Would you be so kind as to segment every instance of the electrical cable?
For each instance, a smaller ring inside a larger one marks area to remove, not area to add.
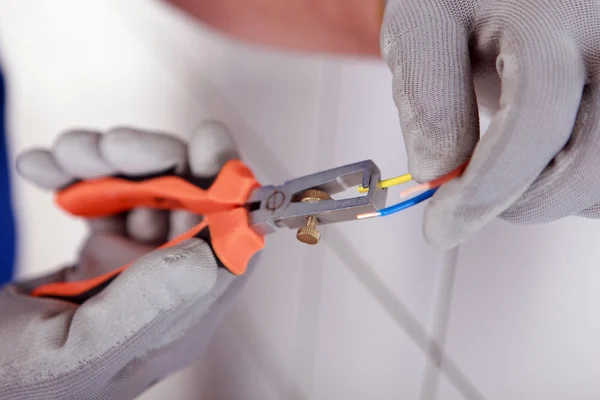
[[[426,183],[416,185],[405,190],[400,193],[400,197],[406,197],[412,194],[420,191],[433,189],[438,188],[449,181],[458,177],[463,173],[466,168],[467,162],[458,168],[445,175],[441,176],[441,177]]]
[[[432,189],[414,197],[397,204],[384,208],[377,212],[362,214],[357,216],[357,219],[364,219],[382,216],[385,216],[393,214],[413,206],[426,200],[433,196],[433,194],[437,191],[437,187],[436,189]]]
[[[400,197],[404,198],[418,191],[424,191],[424,192],[400,203],[384,208],[376,212],[367,213],[358,215],[356,219],[364,219],[390,215],[409,208],[426,200],[432,197],[439,187],[451,180],[460,176],[466,168],[467,162],[458,168],[443,176],[427,183],[419,184],[409,188],[401,192]],[[382,181],[378,183],[378,188],[383,189],[409,182],[413,177],[409,174],[404,175]],[[368,188],[359,187],[359,192],[363,193],[368,192]]]

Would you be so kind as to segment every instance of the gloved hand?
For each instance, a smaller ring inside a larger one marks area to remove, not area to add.
[[[136,209],[123,216],[89,221],[91,234],[82,251],[77,265],[36,280],[10,285],[0,290],[0,398],[4,400],[132,399],[154,383],[197,358],[205,347],[222,315],[239,291],[252,268],[243,276],[235,277],[224,268],[219,268],[209,244],[199,239],[191,239],[173,248],[152,251],[157,245],[197,224],[200,217],[183,212],[169,212],[146,209]],[[137,176],[163,172],[173,168],[179,173],[191,173],[200,177],[214,177],[225,162],[237,156],[232,139],[222,124],[206,122],[187,145],[174,137],[122,128],[104,134],[80,131],[69,132],[59,137],[51,151],[34,149],[18,157],[18,170],[23,177],[42,187],[54,190],[64,187],[75,180],[117,174]],[[48,298],[28,297],[29,290],[43,283],[88,279],[119,267],[141,257],[99,293],[80,305]]]
[[[600,3],[596,1],[531,0],[388,0],[381,37],[382,52],[393,74],[393,96],[398,109],[409,160],[409,170],[417,181],[427,181],[449,172],[470,159],[470,163],[462,177],[443,186],[427,206],[424,223],[425,237],[431,243],[442,248],[454,247],[496,217],[520,224],[544,223],[572,215],[600,218],[600,95],[598,83],[600,72]],[[487,133],[479,140],[478,104],[496,112]]]

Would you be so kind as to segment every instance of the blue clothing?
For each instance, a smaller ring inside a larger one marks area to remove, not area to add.
[[[12,280],[15,261],[16,241],[15,223],[12,205],[12,194],[10,184],[10,163],[8,153],[6,137],[6,92],[5,83],[0,69],[0,285]]]

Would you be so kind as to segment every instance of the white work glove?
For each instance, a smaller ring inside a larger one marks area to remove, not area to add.
[[[235,277],[218,264],[209,245],[201,239],[190,239],[173,248],[153,251],[157,245],[197,224],[201,218],[184,212],[170,212],[145,209],[136,209],[123,216],[90,221],[90,236],[82,251],[77,265],[37,280],[6,286],[0,292],[0,400],[133,399],[154,383],[188,364],[200,355],[228,306],[239,291],[247,276]],[[24,153],[18,159],[18,170],[22,176],[41,187],[56,190],[77,180],[118,174],[136,176],[163,172],[174,169],[179,174],[191,173],[199,177],[214,177],[225,162],[237,156],[232,139],[222,124],[206,123],[191,139],[189,145],[171,136],[121,128],[104,134],[81,131],[70,132],[60,136],[51,150],[35,150]],[[80,305],[61,300],[28,296],[29,291],[42,283],[79,280],[97,276],[141,257],[100,292]]]
[[[543,223],[574,215],[592,218],[600,218],[600,42],[600,1],[534,0],[388,0],[381,37],[382,52],[393,74],[393,96],[398,109],[409,160],[409,170],[417,181],[427,181],[448,173],[470,159],[470,163],[462,177],[443,186],[427,206],[424,223],[425,236],[430,243],[441,248],[456,246],[496,217],[519,224]],[[489,129],[479,142],[478,104],[495,112]]]

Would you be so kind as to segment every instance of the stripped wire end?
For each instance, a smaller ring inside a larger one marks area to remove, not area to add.
[[[433,196],[437,189],[432,189],[414,197],[397,204],[387,207],[377,212],[372,212],[358,215],[357,218],[359,220],[377,217],[390,215],[411,207],[424,201],[428,199]]]
[[[384,189],[409,182],[412,180],[412,176],[410,174],[406,174],[397,177],[384,180],[379,182],[377,186],[379,188]],[[367,193],[369,190],[368,186],[367,189],[361,185],[357,188],[360,193]]]
[[[371,218],[382,216],[380,212],[370,212],[372,213],[368,213],[357,215],[356,219],[357,218],[359,220]]]

